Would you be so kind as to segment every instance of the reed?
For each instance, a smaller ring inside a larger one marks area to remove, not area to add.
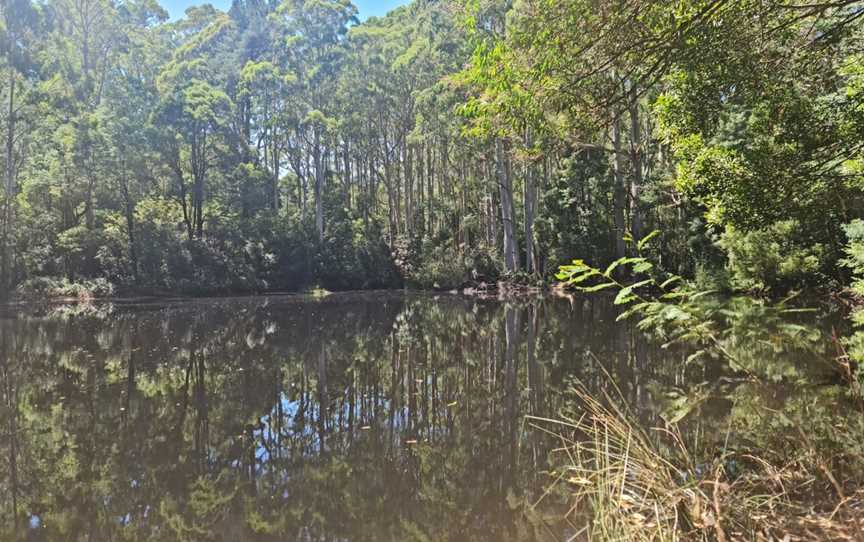
[[[800,460],[779,466],[752,454],[738,454],[715,450],[708,461],[701,461],[690,452],[677,426],[647,429],[619,402],[608,396],[596,398],[582,387],[576,387],[575,394],[582,413],[577,419],[555,420],[530,417],[529,424],[552,435],[562,443],[555,451],[563,463],[540,502],[554,490],[564,489],[570,504],[565,519],[572,527],[571,541],[706,541],[729,542],[735,540],[791,541],[796,540],[864,540],[858,518],[864,502],[864,492],[845,489],[856,486],[852,480],[838,481],[824,465],[813,459],[805,460],[811,444],[802,435]],[[728,466],[733,462],[741,467],[741,472],[730,474]]]

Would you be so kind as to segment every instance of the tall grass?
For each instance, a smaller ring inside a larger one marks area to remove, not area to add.
[[[847,483],[840,482],[822,465],[795,462],[779,466],[751,454],[737,456],[718,449],[707,459],[694,457],[676,427],[645,429],[629,411],[607,396],[596,398],[580,386],[574,391],[582,412],[577,419],[555,420],[532,418],[528,421],[537,429],[554,435],[562,444],[556,451],[564,463],[546,494],[564,485],[571,504],[565,520],[573,527],[572,541],[711,541],[724,542],[736,540],[792,541],[797,540],[864,540],[858,517],[864,504],[864,492]],[[729,473],[731,463],[741,466],[743,472]],[[802,432],[802,455],[810,443]]]

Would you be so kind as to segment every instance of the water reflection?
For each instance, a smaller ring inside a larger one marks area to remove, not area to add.
[[[66,307],[10,312],[0,319],[3,438],[0,442],[0,538],[35,540],[562,540],[568,529],[554,519],[555,500],[541,513],[531,507],[549,484],[547,460],[556,440],[528,427],[524,416],[555,417],[569,401],[564,391],[572,377],[598,389],[613,385],[649,423],[659,423],[650,390],[682,383],[684,354],[656,353],[616,322],[611,309],[590,299],[543,299],[509,302],[458,297],[375,293],[340,295],[319,299],[292,297]]]

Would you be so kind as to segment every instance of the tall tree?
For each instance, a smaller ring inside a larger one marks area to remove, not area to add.
[[[346,54],[346,38],[349,24],[356,22],[357,8],[348,0],[285,0],[276,10],[272,17],[276,34],[282,42],[281,57],[287,70],[296,75],[297,79],[294,89],[300,110],[295,128],[295,152],[302,152],[311,158],[311,168],[305,168],[295,161],[295,174],[304,179],[312,174],[315,205],[315,227],[319,241],[323,241],[325,225],[324,210],[324,188],[328,174],[328,158],[332,150],[332,131],[335,120],[332,115],[335,109],[333,99],[336,93],[336,81]]]

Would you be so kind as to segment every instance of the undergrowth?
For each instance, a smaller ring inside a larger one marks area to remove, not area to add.
[[[864,532],[858,515],[864,500],[864,491],[851,480],[840,480],[824,465],[811,459],[821,453],[805,435],[793,458],[778,464],[776,458],[739,450],[719,448],[710,454],[693,452],[677,424],[647,429],[618,399],[606,395],[598,399],[581,386],[575,387],[578,417],[561,420],[530,418],[532,426],[553,435],[561,443],[556,453],[562,465],[541,501],[555,490],[569,495],[570,507],[565,519],[576,533],[570,540],[599,541],[654,541],[811,540],[861,540]]]
[[[635,255],[615,261],[603,270],[579,260],[561,268],[558,278],[567,286],[585,293],[611,291],[622,310],[618,320],[634,320],[636,328],[665,346],[686,345],[692,352],[685,364],[716,364],[729,378],[698,384],[700,396],[713,395],[732,404],[720,425],[713,428],[714,442],[695,446],[679,423],[695,409],[678,405],[681,416],[662,416],[663,426],[648,429],[627,406],[622,396],[594,396],[579,384],[575,390],[577,416],[559,421],[533,418],[532,425],[560,439],[559,462],[565,464],[550,490],[564,491],[572,504],[567,518],[577,534],[571,540],[700,541],[763,540],[864,540],[860,512],[864,504],[864,405],[861,394],[862,310],[854,311],[854,322],[859,330],[851,339],[840,340],[805,322],[814,312],[797,306],[793,297],[780,300],[699,289],[678,276],[664,273],[643,253],[655,233],[638,242],[628,238]],[[849,227],[850,244],[845,264],[856,274],[855,293],[864,293],[864,222]],[[784,398],[770,392],[775,384],[786,390]]]

